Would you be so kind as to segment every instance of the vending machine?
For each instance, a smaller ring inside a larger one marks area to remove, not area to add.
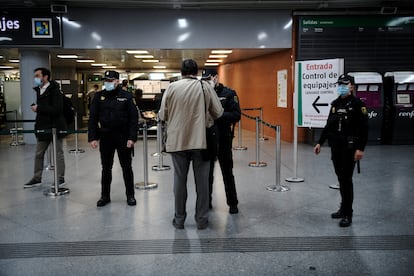
[[[392,85],[387,86],[392,91],[386,92],[391,95],[391,97],[394,113],[393,111],[392,134],[392,144],[414,144],[414,72],[403,72],[388,72],[383,76],[392,80]]]
[[[381,135],[383,123],[383,112],[384,114],[383,105],[383,84],[382,75],[376,72],[350,72],[348,74],[354,77],[355,83],[354,91],[354,95],[362,100],[366,104],[368,113],[369,121],[368,143],[373,144],[379,144],[381,141]]]

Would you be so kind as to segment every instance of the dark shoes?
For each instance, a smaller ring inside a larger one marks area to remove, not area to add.
[[[63,178],[59,180],[59,182],[58,186],[61,187],[65,185],[66,185],[65,180],[64,178]],[[54,182],[51,186],[51,188],[54,188],[55,186]]]
[[[30,181],[24,184],[24,188],[31,188],[36,187],[41,185],[41,180],[37,179],[31,179]]]
[[[345,217],[345,216],[341,210],[339,210],[336,212],[331,214],[331,218],[334,219],[340,219]]]
[[[108,198],[100,198],[97,202],[97,207],[102,207],[106,205],[112,201]]]
[[[130,206],[135,206],[136,204],[136,198],[135,200],[134,196],[128,196],[127,199],[127,204]]]
[[[199,230],[203,230],[207,228],[208,226],[208,221],[204,223],[197,224],[197,229]]]
[[[339,226],[342,227],[349,227],[352,223],[352,217],[350,216],[344,216],[339,223]]]
[[[239,211],[237,205],[233,206],[230,206],[229,211],[230,214],[235,214],[239,213]]]
[[[176,229],[180,229],[178,230],[184,229],[184,224],[180,224],[176,223],[176,221],[177,220],[173,219],[172,224]]]

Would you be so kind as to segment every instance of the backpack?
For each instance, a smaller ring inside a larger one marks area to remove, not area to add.
[[[63,95],[63,115],[68,126],[74,122],[74,116],[75,114],[73,105],[71,99]]]

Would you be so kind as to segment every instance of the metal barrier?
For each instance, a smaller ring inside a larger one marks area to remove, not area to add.
[[[54,186],[44,192],[45,196],[59,196],[64,195],[69,193],[71,191],[67,188],[63,188],[59,187],[58,170],[59,169],[55,168],[54,173]],[[53,127],[52,131],[52,135],[53,147],[54,148],[53,153],[53,160],[56,166],[57,166],[57,151],[56,147],[57,143],[57,129]]]
[[[245,111],[259,111],[259,115],[260,121],[263,121],[263,107],[258,107],[256,108],[244,108],[240,110]],[[261,136],[259,139],[261,141],[265,141],[269,139],[264,136],[264,129],[262,125],[260,123],[259,128],[259,132]]]
[[[259,136],[259,117],[255,117],[256,123],[256,161],[254,162],[250,162],[249,165],[251,167],[266,167],[268,163],[260,161],[260,153]]]
[[[53,170],[55,169],[55,165],[53,157],[54,153],[54,149],[53,140],[52,143],[50,143],[47,149],[46,155],[47,157],[47,163],[46,170]]]
[[[24,142],[20,142],[18,136],[19,136],[17,132],[14,134],[12,134],[12,143],[11,141],[10,146],[18,146],[26,144]],[[6,113],[14,113],[15,120],[14,121],[14,130],[18,131],[19,130],[18,127],[17,122],[18,124],[18,111],[16,110],[12,111]]]
[[[163,129],[162,122],[161,120],[157,118],[157,155],[156,155],[158,158],[158,165],[152,167],[152,170],[157,171],[164,171],[169,170],[172,168],[170,166],[166,165],[163,164],[163,154],[162,150],[163,144]],[[154,153],[153,156],[155,156]]]
[[[78,137],[78,118],[77,120],[78,115],[76,109],[74,112],[74,121],[75,139],[75,149],[69,150],[69,153],[73,154],[84,153],[85,151],[86,150],[80,149],[79,150]]]
[[[144,181],[135,184],[135,188],[138,189],[145,190],[150,189],[154,189],[158,187],[158,183],[149,183],[148,180],[148,135],[147,133],[148,127],[146,123],[144,123],[142,127],[142,128],[139,129],[143,131],[143,153],[144,173]]]
[[[275,129],[276,133],[276,144],[275,163],[276,181],[275,179],[276,184],[271,186],[269,186],[266,188],[268,191],[281,192],[289,191],[289,188],[280,184],[281,172],[281,136],[280,138],[281,131],[281,127],[278,125],[275,126],[268,123],[262,120],[261,120],[257,117],[252,117],[248,115],[242,113],[242,115],[250,119],[254,119],[256,122],[256,152],[256,163],[252,162],[248,165],[256,168],[255,164],[259,163],[258,162],[259,156],[257,153],[260,150],[258,140],[259,140],[258,136],[259,129],[258,127],[259,123],[260,123],[270,128]]]
[[[248,147],[242,146],[242,119],[241,117],[238,123],[238,145],[232,148],[235,150],[243,151],[248,149],[246,148]]]

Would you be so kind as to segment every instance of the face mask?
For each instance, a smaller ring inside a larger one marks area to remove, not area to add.
[[[344,96],[348,94],[349,94],[350,90],[349,86],[345,85],[339,85],[337,88],[337,92],[339,95],[340,96]]]
[[[42,84],[42,82],[40,78],[35,77],[34,80],[35,85],[37,86],[41,86]]]
[[[111,91],[115,89],[115,83],[113,82],[104,82],[104,86],[106,91]]]

